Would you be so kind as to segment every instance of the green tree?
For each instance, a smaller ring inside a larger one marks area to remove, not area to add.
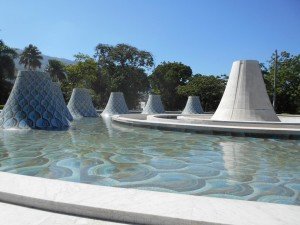
[[[48,72],[54,81],[61,81],[65,79],[66,78],[65,65],[61,61],[53,59],[48,61],[48,65],[45,70],[47,72]]]
[[[27,47],[26,46],[23,52],[22,52],[20,56],[20,61],[18,61],[22,64],[24,64],[25,68],[30,70],[34,70],[38,67],[41,68],[41,62],[40,60],[44,59],[43,58],[40,51],[39,51],[37,47],[31,44]]]
[[[276,89],[276,106],[275,108],[277,113],[300,113],[300,55],[293,56],[289,52],[284,51],[279,54],[277,70]],[[272,101],[273,95],[274,69],[274,59],[275,55],[273,54],[269,63],[269,67],[267,71],[264,71],[265,76],[264,76],[267,89],[269,96]]]
[[[139,98],[141,93],[147,91],[149,88],[149,83],[147,77],[146,71],[151,69],[154,65],[151,53],[141,50],[129,45],[123,44],[119,44],[115,46],[100,44],[96,46],[95,58],[97,59],[99,69],[98,72],[98,81],[94,89],[99,96],[101,106],[105,105],[108,99],[110,92],[115,91],[120,91],[124,93],[129,108],[133,108],[137,106]]]
[[[227,77],[226,76],[222,76],[222,77],[210,75],[211,76],[206,76],[199,74],[197,74],[190,78],[189,82],[185,85],[179,86],[178,90],[178,94],[185,96],[199,96],[200,98],[203,109],[207,112],[210,111],[215,111],[218,106],[221,99],[226,86]]]
[[[85,88],[93,90],[94,86],[97,81],[98,69],[98,65],[96,61],[92,58],[90,56],[79,53],[80,54],[74,55],[76,63],[72,65],[67,65],[65,68],[67,79],[64,79],[62,83],[62,89],[65,94],[65,98],[69,101],[73,88]]]
[[[9,47],[1,40],[0,41],[0,91],[0,103],[3,104],[5,103],[11,89],[12,85],[11,83],[6,80],[8,79],[12,79],[14,78],[15,66],[14,60],[17,56],[17,54],[15,50]]]
[[[153,92],[161,95],[162,99],[167,110],[179,110],[183,108],[187,99],[183,96],[178,94],[177,91],[178,87],[186,85],[187,81],[191,78],[192,74],[192,69],[188,66],[178,62],[163,62],[154,69],[153,73],[149,77],[150,82],[151,86]]]

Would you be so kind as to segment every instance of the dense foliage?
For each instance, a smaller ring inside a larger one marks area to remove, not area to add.
[[[48,61],[48,65],[45,70],[45,71],[49,73],[52,78],[53,81],[61,81],[65,79],[66,78],[65,67],[65,66],[61,61],[57,60],[50,60]]]
[[[132,46],[125,44],[112,45],[98,44],[95,49],[95,53],[94,57],[82,54],[75,55],[75,63],[70,65],[65,65],[61,62],[57,60],[49,60],[49,64],[45,70],[50,73],[53,80],[61,83],[62,89],[67,101],[68,101],[73,89],[77,87],[83,87],[91,90],[93,99],[96,107],[101,108],[105,107],[111,91],[120,91],[124,93],[128,105],[130,109],[136,108],[140,100],[140,97],[150,92],[160,94],[167,110],[182,110],[185,105],[188,96],[193,95],[199,96],[203,107],[205,111],[212,111],[216,110],[224,91],[227,80],[226,76],[217,76],[211,75],[207,76],[199,74],[193,75],[190,67],[179,62],[163,62],[156,67],[151,74],[154,64],[153,57],[150,52],[140,50]],[[279,54],[278,61],[278,70],[276,82],[276,113],[300,113],[300,55],[294,56],[284,51]],[[18,58],[15,50],[7,46],[0,39],[0,104],[5,104],[12,86],[11,80],[14,80],[15,68],[14,59]],[[37,47],[30,44],[23,52],[20,56],[20,63],[24,64],[27,69],[33,70],[41,66],[41,62],[42,56]],[[262,65],[262,68],[267,90],[271,100],[273,96],[274,70],[274,56],[273,54],[267,66]]]
[[[120,91],[124,93],[129,108],[135,108],[138,104],[141,93],[146,92],[149,88],[149,83],[147,77],[146,71],[152,68],[154,64],[152,54],[146,51],[140,50],[132,46],[124,44],[119,44],[115,46],[100,44],[96,46],[95,57],[97,61],[99,69],[98,74],[98,84],[93,88],[99,97],[99,105],[104,106],[108,99],[110,92],[115,91]]]
[[[289,52],[284,51],[279,54],[277,67],[276,88],[276,101],[275,108],[277,113],[300,113],[300,55],[293,56]],[[268,93],[272,100],[273,96],[274,68],[274,53],[269,62],[269,67],[265,73],[265,81]]]
[[[63,80],[62,85],[62,89],[65,95],[67,101],[70,98],[73,88],[87,88],[93,90],[93,85],[95,85],[97,81],[98,69],[97,63],[94,59],[87,55],[82,54],[78,54],[73,57],[75,57],[75,61],[76,63],[71,65],[67,65],[65,68],[66,76],[67,74],[67,79]],[[93,95],[94,97],[94,93],[92,93]]]
[[[186,98],[182,95],[178,94],[177,90],[179,86],[185,85],[192,76],[192,69],[188,66],[178,62],[163,62],[155,68],[153,72],[149,77],[150,82],[151,86],[153,92],[161,95],[164,105],[167,110],[181,110],[184,106],[186,102]]]
[[[178,87],[178,94],[186,96],[199,96],[201,101],[202,106],[205,112],[214,111],[216,110],[221,99],[226,86],[226,77],[217,77],[212,75],[208,76],[203,75],[199,74],[196,74],[196,75],[190,78],[188,83],[186,85],[182,85]]]
[[[0,104],[4,104],[6,101],[9,95],[10,90],[13,84],[8,81],[9,80],[10,80],[14,78],[15,66],[14,60],[17,56],[17,54],[15,50],[9,47],[1,40],[0,41]]]

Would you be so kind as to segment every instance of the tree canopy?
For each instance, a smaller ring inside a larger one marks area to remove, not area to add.
[[[289,52],[284,51],[279,54],[277,69],[276,86],[276,104],[275,109],[277,113],[300,113],[300,55],[293,56]],[[264,72],[265,76],[265,81],[268,93],[271,99],[273,98],[273,94],[274,70],[274,60],[275,56],[274,53],[269,61],[269,65],[268,69]]]
[[[185,96],[199,96],[200,98],[203,109],[207,112],[210,111],[215,111],[218,106],[221,99],[226,86],[227,79],[223,76],[224,77],[215,76],[211,75],[207,76],[199,74],[195,75],[189,79],[189,81],[186,85],[182,85],[178,87],[178,94]]]
[[[38,67],[39,68],[41,68],[41,62],[40,60],[44,59],[43,58],[40,51],[39,51],[37,47],[31,44],[27,47],[26,46],[23,52],[22,52],[20,56],[20,61],[18,61],[22,64],[24,64],[25,68],[30,70],[34,70]]]
[[[63,81],[61,80],[66,79],[65,65],[61,61],[53,59],[48,61],[48,65],[45,70],[45,71],[49,73],[53,80],[54,81]]]
[[[149,77],[150,82],[153,93],[160,94],[163,102],[167,110],[181,110],[184,106],[187,99],[183,96],[178,94],[177,90],[179,86],[186,85],[187,81],[191,78],[192,74],[192,70],[190,67],[179,62],[163,62],[155,68],[153,72]]]
[[[62,83],[62,89],[65,93],[65,94],[67,101],[70,97],[73,89],[76,88],[87,88],[93,90],[93,86],[97,81],[98,69],[97,62],[91,57],[87,55],[79,53],[80,54],[74,55],[76,64],[73,64],[65,66],[65,71],[68,79],[64,79]]]
[[[13,49],[9,47],[1,40],[0,41],[0,91],[0,103],[3,104],[5,103],[9,93],[12,86],[12,84],[11,83],[6,80],[8,79],[13,79],[14,77],[15,69],[15,65],[14,60],[17,56],[17,52]]]
[[[75,56],[75,64],[65,65],[61,62],[57,60],[49,60],[46,71],[49,72],[53,80],[61,82],[63,92],[67,100],[70,96],[73,88],[80,87],[91,89],[93,94],[93,100],[96,106],[102,108],[106,105],[111,92],[118,91],[123,92],[127,103],[130,109],[135,108],[143,96],[150,92],[161,95],[164,105],[167,110],[182,110],[185,105],[188,96],[193,95],[199,96],[203,107],[205,111],[215,111],[223,95],[228,77],[224,76],[204,75],[199,74],[193,75],[190,67],[180,62],[163,62],[154,68],[154,61],[151,53],[126,44],[109,45],[103,44],[98,44],[95,49],[94,57],[80,53]],[[278,60],[278,69],[276,83],[276,107],[275,109],[277,113],[300,113],[300,55],[293,55],[283,50],[279,55]],[[13,85],[8,81],[14,78],[15,68],[14,60],[18,57],[17,53],[14,49],[7,46],[0,39],[0,103],[4,104]],[[20,56],[20,63],[24,65],[27,69],[34,70],[41,67],[42,54],[35,45],[30,44],[24,50]],[[274,53],[266,66],[261,64],[266,86],[271,101],[273,97],[274,69]]]
[[[98,84],[94,88],[99,97],[100,101],[99,104],[103,106],[105,105],[108,99],[110,92],[115,91],[120,91],[124,93],[129,108],[136,108],[141,92],[146,92],[149,88],[149,83],[147,77],[146,71],[152,68],[154,64],[152,54],[146,51],[140,50],[132,46],[125,44],[119,44],[115,46],[100,44],[95,47],[95,57],[98,63],[99,70],[98,73]]]

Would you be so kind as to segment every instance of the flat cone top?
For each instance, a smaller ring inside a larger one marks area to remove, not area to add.
[[[268,96],[259,64],[259,62],[254,60],[242,60],[240,61],[236,61],[233,63],[228,82],[224,93],[220,103],[215,113],[211,119],[213,120],[232,121],[280,121],[277,116],[271,104]]]
[[[63,109],[57,100],[54,90],[53,84],[48,73],[33,71],[20,71],[14,84],[13,88],[5,106],[0,116],[0,127],[5,129],[16,128],[24,129],[22,128],[43,129],[64,129],[70,126],[67,119],[63,113]]]
[[[71,97],[67,106],[71,114],[74,118],[87,117],[98,117],[98,115],[95,108],[94,107],[91,96],[90,95],[89,90],[84,88],[74,88]]]
[[[142,114],[158,114],[163,113],[165,112],[164,107],[161,100],[161,96],[159,95],[154,95],[150,94],[148,98],[148,100],[145,107],[144,108],[142,112]]]
[[[109,116],[121,114],[125,114],[129,113],[129,112],[124,96],[122,92],[111,92],[108,102],[104,110],[101,115],[105,117],[109,117]]]

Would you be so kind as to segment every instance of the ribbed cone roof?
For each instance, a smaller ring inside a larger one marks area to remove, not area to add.
[[[128,114],[129,112],[124,96],[122,92],[111,92],[108,102],[104,110],[101,115],[105,117],[114,115],[123,114]]]
[[[10,95],[4,108],[0,116],[0,127],[5,129],[12,128],[52,129],[64,129],[69,127],[69,123],[63,111],[63,107],[59,103],[55,94],[53,84],[50,77],[47,73],[35,71],[20,71],[17,77]]]
[[[233,63],[231,71],[227,85],[221,101],[215,113],[211,119],[213,120],[234,121],[280,121],[277,116],[271,104],[268,96],[259,64],[259,62],[254,60],[241,60]]]
[[[74,118],[87,117],[98,117],[98,115],[95,108],[94,107],[91,96],[90,95],[89,90],[84,88],[74,88],[70,99],[67,106],[71,114]]]
[[[183,114],[200,114],[204,113],[203,108],[202,108],[200,100],[198,96],[189,96],[185,107],[182,113]]]
[[[164,107],[161,100],[161,96],[159,95],[154,95],[150,94],[148,98],[148,100],[145,107],[144,108],[142,112],[142,114],[160,114],[165,112]]]

